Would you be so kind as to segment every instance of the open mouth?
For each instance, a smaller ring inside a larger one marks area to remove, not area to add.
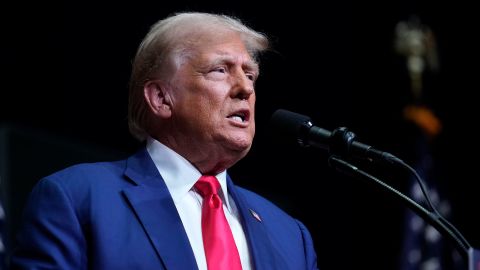
[[[227,117],[230,119],[236,122],[241,123],[245,123],[249,121],[249,117],[250,115],[248,110],[242,110],[234,113]]]

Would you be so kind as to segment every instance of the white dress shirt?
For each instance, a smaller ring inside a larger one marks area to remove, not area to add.
[[[163,144],[152,138],[147,138],[147,150],[164,180],[171,195],[184,227],[192,248],[199,270],[207,270],[207,266],[202,237],[201,218],[201,209],[202,199],[201,195],[194,191],[193,186],[202,174],[187,160]],[[233,199],[228,195],[228,200],[225,200],[225,194],[228,194],[226,181],[226,170],[215,176],[220,181],[221,189],[219,195],[223,202],[223,208],[228,222],[231,228],[236,245],[239,253],[243,270],[248,270],[252,269],[246,237],[240,222],[240,217],[237,208]]]

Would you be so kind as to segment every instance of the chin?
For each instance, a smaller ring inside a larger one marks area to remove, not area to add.
[[[249,136],[240,136],[242,137],[233,138],[231,141],[232,148],[237,149],[241,151],[246,150],[248,151],[251,148],[252,144],[253,138]]]
[[[245,156],[250,149],[252,145],[253,140],[253,136],[251,134],[241,133],[241,134],[238,133],[234,134],[222,134],[223,136],[216,138],[217,146],[221,146],[223,149],[223,151],[228,151],[230,155],[241,156],[241,157]]]
[[[228,149],[229,149],[233,152],[239,155],[241,155],[241,157],[245,156],[249,151],[252,145],[252,141],[250,140],[237,140],[233,142],[230,142]]]

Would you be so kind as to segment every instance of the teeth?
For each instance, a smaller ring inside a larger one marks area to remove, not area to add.
[[[239,116],[231,116],[230,118],[235,121],[242,122],[243,122],[243,119]]]

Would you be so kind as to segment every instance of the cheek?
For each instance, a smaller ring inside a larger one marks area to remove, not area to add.
[[[253,97],[252,101],[250,101],[251,116],[251,120],[254,125],[255,121],[255,97]]]
[[[249,97],[249,102],[252,108],[252,110],[255,106],[256,101],[256,97],[255,92]]]

